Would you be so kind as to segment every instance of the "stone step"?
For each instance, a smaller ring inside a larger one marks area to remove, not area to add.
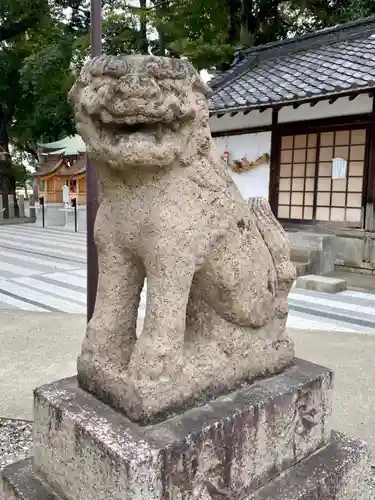
[[[307,248],[303,247],[295,247],[295,246],[291,248],[291,259],[296,269],[297,277],[309,274],[315,274],[319,269],[320,251],[316,249]]]
[[[309,257],[302,259],[311,263],[310,272],[319,275],[324,275],[334,270],[334,265],[336,254],[336,236],[303,231],[289,231],[288,234],[291,244],[291,256],[292,260],[298,260],[298,254],[300,259],[303,257],[304,253],[303,251],[308,252]]]
[[[370,452],[368,447],[361,441],[349,438],[339,433],[333,433],[331,442],[327,445],[286,471],[264,486],[242,498],[242,500],[371,500],[371,496],[368,480],[370,476]],[[62,500],[53,491],[36,477],[33,471],[32,459],[28,459],[9,466],[4,470],[0,487],[0,498],[6,500]],[[234,498],[232,494],[211,484],[208,488],[210,496],[204,496],[204,498],[230,499]],[[156,495],[138,497],[128,496],[125,490],[121,496],[107,497],[116,500],[134,499],[145,500],[155,500],[161,498]],[[171,495],[170,500],[182,497]],[[188,500],[198,497],[183,496]],[[93,500],[97,497],[88,497]]]
[[[369,483],[371,467],[369,447],[360,440],[349,438],[343,434],[334,432],[331,443],[305,459],[298,464],[281,475],[243,500],[372,500]]]
[[[227,482],[231,493],[261,486],[329,441],[332,388],[332,371],[299,359],[282,373],[259,381],[152,426],[137,425],[78,387],[75,377],[49,384],[35,391],[34,416],[34,468],[56,492],[62,492],[66,500],[150,499],[171,498],[184,498],[185,488],[199,489],[202,475],[214,476],[218,482]],[[130,490],[133,496],[125,496],[124,490]]]
[[[330,293],[336,293],[347,290],[347,284],[346,280],[338,278],[334,278],[326,276],[322,276],[310,274],[310,275],[301,276],[297,278],[295,286],[296,288],[307,289],[321,292]]]
[[[292,263],[294,266],[296,270],[296,276],[298,277],[303,276],[307,274],[310,274],[310,266],[308,262],[304,262],[292,261]]]
[[[290,257],[292,261],[299,262],[308,262],[312,259],[310,259],[312,250],[308,248],[300,247],[292,247]]]
[[[2,476],[0,476],[0,500],[61,500],[61,497],[57,496],[50,488],[36,477],[33,471],[33,460],[31,457],[8,466],[2,471]]]

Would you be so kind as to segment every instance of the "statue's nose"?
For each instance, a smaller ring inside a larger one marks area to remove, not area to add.
[[[119,81],[119,89],[124,96],[125,97],[151,98],[157,96],[160,92],[160,88],[153,79],[146,75],[131,74],[127,74],[122,77]]]

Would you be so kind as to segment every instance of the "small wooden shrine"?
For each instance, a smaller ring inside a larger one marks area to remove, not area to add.
[[[44,197],[45,203],[63,203],[63,187],[68,185],[70,198],[76,198],[77,205],[84,205],[86,202],[86,148],[84,143],[79,135],[65,137],[58,142],[44,143],[39,144],[38,157],[39,155],[39,167],[34,176],[37,181],[38,191],[38,197]]]

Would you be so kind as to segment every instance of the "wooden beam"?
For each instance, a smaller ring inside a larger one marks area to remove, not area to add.
[[[310,103],[310,107],[314,107],[319,101],[315,100],[316,101],[311,101]]]
[[[316,150],[315,159],[314,185],[313,196],[313,207],[312,222],[315,223],[316,219],[317,198],[318,188],[318,175],[319,171],[320,151],[320,133],[318,133],[317,136]]]
[[[359,94],[358,92],[356,93],[355,93],[350,96],[349,97],[349,101],[353,101]]]
[[[251,110],[247,110],[243,112],[243,116],[244,114],[245,116],[251,112]]]
[[[230,113],[230,117],[234,117],[237,113],[238,115],[238,111],[235,111]]]
[[[334,97],[328,100],[329,104],[332,104],[337,101],[338,97]]]

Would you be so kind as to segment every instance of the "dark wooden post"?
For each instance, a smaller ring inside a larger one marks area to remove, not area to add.
[[[88,157],[86,158],[86,193],[87,199],[86,203],[87,217],[87,321],[89,322],[93,314],[96,298],[98,278],[98,261],[97,252],[94,240],[94,225],[99,203],[99,182],[97,174]],[[94,57],[100,56],[102,51],[102,30],[101,7],[101,0],[91,0],[91,56]]]
[[[375,97],[373,94],[373,106],[371,118],[366,138],[367,142],[366,163],[366,169],[364,173],[364,189],[363,206],[365,213],[364,228],[366,232],[374,232],[375,228],[374,212],[375,196]]]
[[[269,193],[269,203],[273,212],[277,218],[278,212],[278,199],[279,177],[279,172],[280,168],[279,163],[279,157],[280,153],[279,149],[280,145],[280,137],[279,132],[277,127],[278,121],[278,109],[273,107],[272,112],[271,141],[270,160],[270,170]]]

